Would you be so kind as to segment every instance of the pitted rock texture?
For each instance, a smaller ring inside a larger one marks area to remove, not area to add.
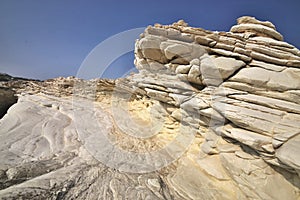
[[[1,83],[1,87],[13,90],[18,96],[18,102],[12,106],[0,121],[0,199],[181,199],[285,199],[289,200],[300,199],[300,160],[299,156],[300,134],[300,51],[295,47],[283,41],[283,37],[271,22],[263,22],[251,17],[241,17],[229,32],[214,32],[191,27],[181,20],[171,25],[150,25],[136,42],[135,49],[135,64],[139,72],[123,79],[111,80],[98,79],[92,80],[82,80],[74,77],[60,78],[43,81],[9,80]],[[123,158],[108,146],[113,144],[124,152],[134,152],[146,155],[167,147],[170,143],[175,144],[166,153],[166,157],[143,157],[127,155],[128,165],[122,161],[118,167],[113,168],[107,163],[117,163]],[[164,160],[168,164],[150,172],[141,173],[145,166],[161,166]],[[98,159],[93,150],[106,152],[106,162]],[[142,158],[143,166],[129,165]],[[106,137],[99,140],[99,134]],[[190,144],[185,142],[192,137]],[[148,136],[154,130],[156,134]],[[174,156],[182,151],[178,158]],[[87,144],[99,144],[95,146]]]

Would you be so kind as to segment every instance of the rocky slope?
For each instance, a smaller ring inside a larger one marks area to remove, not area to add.
[[[16,98],[14,90],[10,83],[12,83],[16,84],[19,82],[26,81],[33,81],[37,82],[34,80],[26,79],[17,77],[13,77],[7,74],[0,73],[0,118],[2,118],[6,113],[10,106],[17,102],[17,98]]]
[[[150,25],[136,42],[135,57],[135,64],[139,72],[124,79],[112,80],[93,80],[85,81],[73,77],[52,79],[43,82],[25,81],[10,81],[1,83],[1,87],[12,89],[18,96],[18,103],[14,104],[0,121],[0,199],[23,199],[27,198],[40,199],[300,199],[300,106],[300,51],[295,47],[283,41],[283,37],[271,22],[263,22],[251,17],[241,17],[229,32],[214,32],[188,26],[183,20],[171,25]]]

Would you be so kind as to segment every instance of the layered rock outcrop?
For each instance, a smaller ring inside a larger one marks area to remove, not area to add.
[[[182,20],[170,25],[150,25],[136,42],[135,51],[135,64],[139,72],[123,79],[111,80],[100,79],[85,81],[73,77],[53,79],[41,82],[27,81],[16,81],[2,82],[1,87],[13,89],[19,96],[18,101],[0,121],[0,197],[4,199],[28,198],[43,199],[294,199],[300,199],[300,113],[300,51],[295,47],[283,41],[283,37],[271,22],[263,22],[251,17],[241,17],[229,32],[216,32],[190,27]]]
[[[233,139],[237,144],[251,148],[256,154],[271,166],[280,168],[292,172],[294,176],[299,177],[299,150],[296,148],[300,131],[299,99],[300,77],[300,51],[295,47],[283,41],[282,35],[276,31],[275,26],[269,22],[262,22],[252,17],[242,17],[237,20],[239,25],[233,26],[229,32],[213,32],[197,28],[191,28],[183,20],[168,26],[161,25],[149,26],[136,44],[135,52],[136,56],[135,63],[140,72],[128,78],[128,85],[135,85],[138,90],[133,90],[165,103],[173,108],[170,112],[171,116],[182,122],[191,123],[196,130],[204,126],[213,132],[214,136],[208,135],[201,145],[202,151],[208,155],[219,155],[222,159],[225,155],[218,146],[219,137]]]
[[[158,25],[148,27],[141,39],[136,44],[136,64],[141,73],[132,76],[129,81],[144,90],[144,94],[148,96],[179,108],[186,112],[195,113],[223,121],[222,125],[214,130],[215,134],[234,139],[254,149],[268,162],[296,172],[299,168],[295,167],[300,160],[295,158],[292,164],[280,155],[279,150],[285,148],[283,144],[288,141],[296,139],[300,132],[299,90],[300,86],[300,51],[295,47],[282,41],[283,37],[276,31],[275,26],[268,22],[261,22],[251,17],[240,17],[237,25],[232,27],[230,32],[211,32],[197,28],[188,27],[183,21],[166,26]],[[205,122],[200,125],[211,126]]]

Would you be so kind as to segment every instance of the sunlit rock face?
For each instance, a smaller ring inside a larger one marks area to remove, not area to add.
[[[252,17],[241,17],[229,32],[214,32],[191,27],[181,20],[171,25],[156,25],[148,27],[135,44],[135,64],[139,72],[123,79],[111,80],[98,79],[85,81],[73,77],[52,79],[41,82],[24,80],[18,81],[1,82],[1,87],[12,90],[18,95],[18,102],[9,108],[8,112],[0,121],[0,198],[7,199],[196,199],[300,199],[300,106],[300,51],[295,47],[285,42],[282,36],[271,22],[260,21]]]

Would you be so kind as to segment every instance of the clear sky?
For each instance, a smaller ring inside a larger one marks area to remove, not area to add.
[[[262,20],[269,20],[275,24],[278,31],[284,35],[286,41],[300,48],[300,0],[220,0],[216,1],[210,0],[186,0],[178,1],[150,0],[146,1],[140,0],[104,0],[100,1],[86,0],[0,0],[0,71],[13,75],[31,78],[44,79],[60,76],[67,76],[76,75],[81,64],[90,51],[101,42],[109,37],[126,30],[142,27],[156,23],[167,24],[183,19],[192,26],[200,27],[211,30],[228,31],[236,22],[236,18],[245,15],[250,15]],[[112,78],[120,76],[133,67],[133,53],[128,53],[113,63],[105,76]],[[115,48],[120,48],[117,44]]]

